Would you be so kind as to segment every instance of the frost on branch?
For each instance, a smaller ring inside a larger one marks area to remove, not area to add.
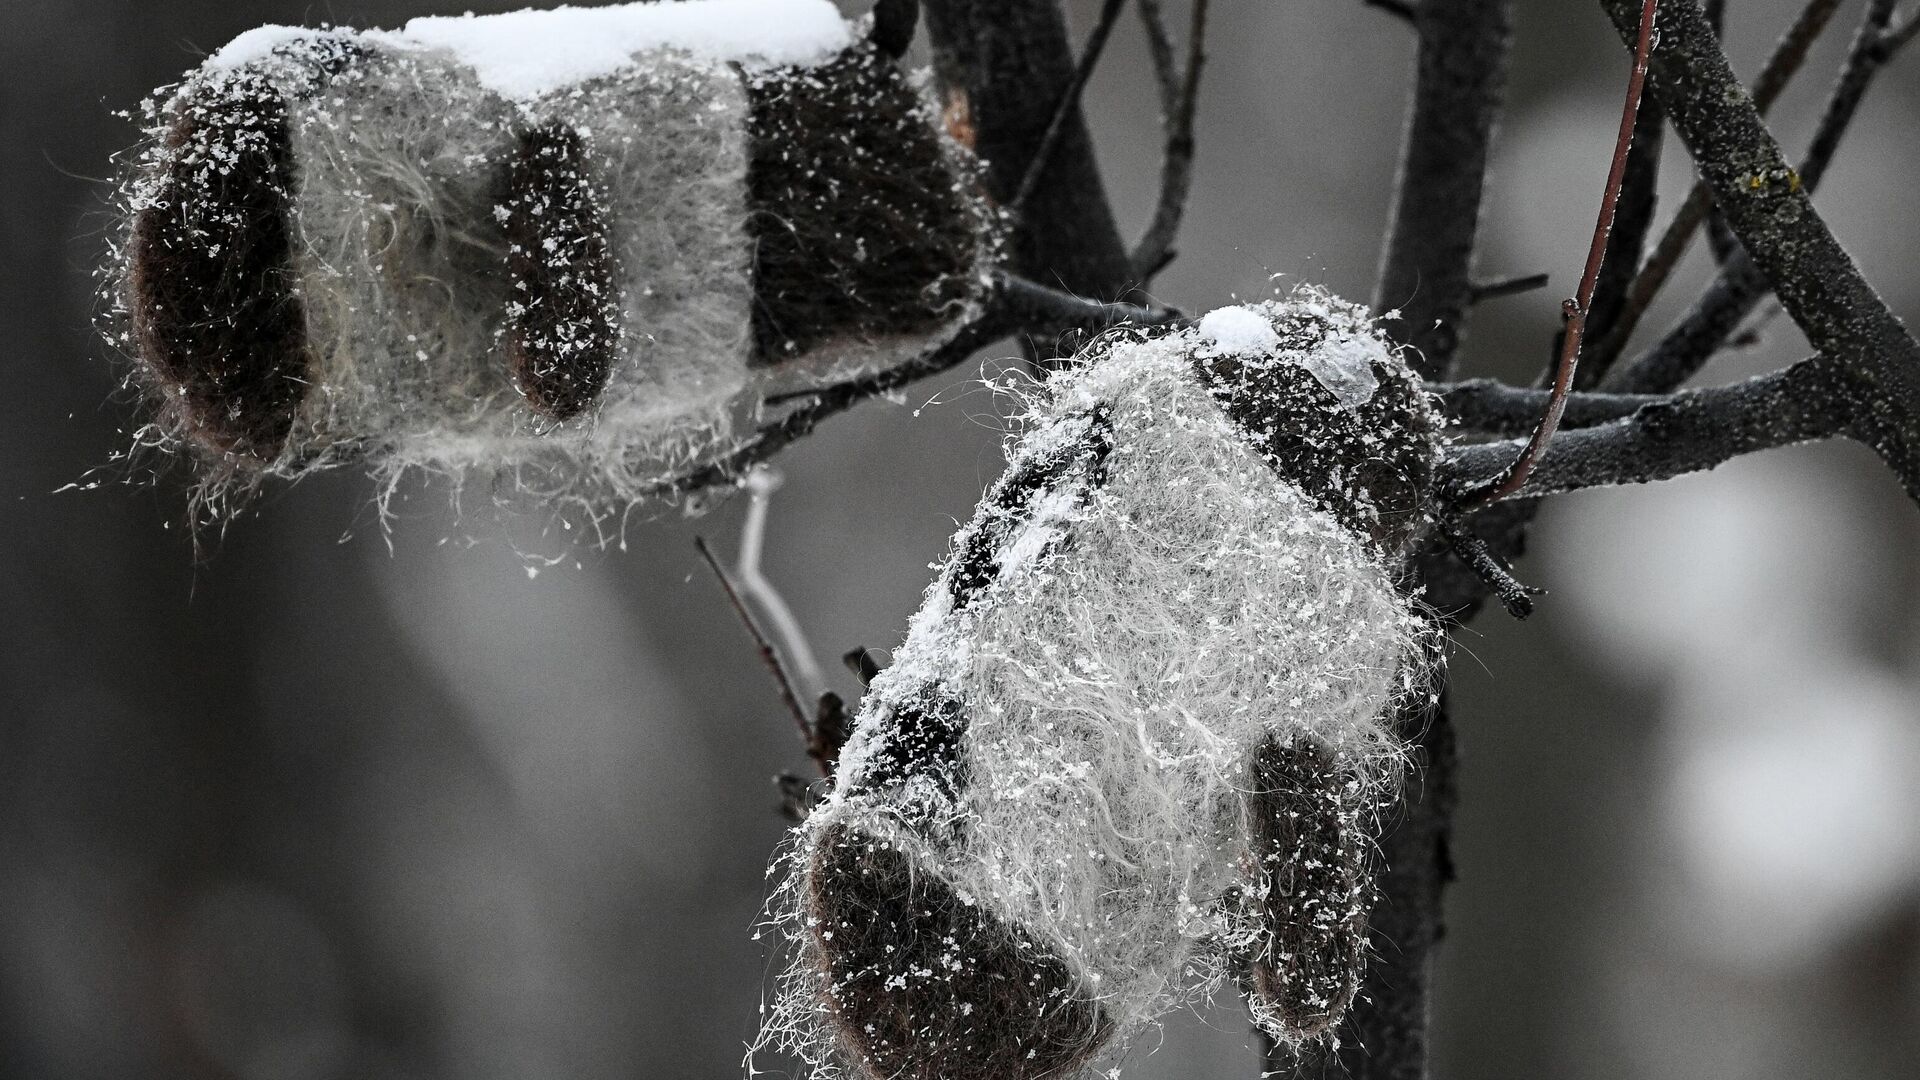
[[[125,186],[128,232],[108,273],[117,342],[130,354],[155,409],[142,441],[192,453],[211,493],[333,464],[364,461],[389,481],[410,467],[510,474],[509,489],[615,508],[722,455],[771,393],[885,370],[944,340],[976,312],[997,232],[962,152],[943,137],[916,83],[823,0],[696,0],[412,22],[401,32],[265,28],[240,38],[148,104],[149,137]]]
[[[1241,312],[1262,324],[1259,349],[1208,328],[1108,335],[1032,401],[1005,472],[963,529],[891,666],[875,680],[840,763],[836,789],[795,836],[779,907],[794,955],[767,1038],[801,1054],[822,1076],[1036,1078],[1100,1067],[1165,1010],[1234,978],[1249,989],[1260,1024],[1283,1041],[1329,1036],[1360,979],[1376,810],[1397,793],[1405,756],[1387,721],[1406,698],[1427,693],[1429,622],[1396,585],[1397,555],[1418,528],[1434,449],[1434,418],[1419,384],[1372,330],[1364,311],[1311,291]],[[1356,408],[1316,372],[1357,355],[1378,387]]]

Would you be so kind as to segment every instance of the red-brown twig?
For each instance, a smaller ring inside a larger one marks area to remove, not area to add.
[[[1646,79],[1659,0],[1644,0],[1638,38],[1616,145],[1584,271],[1575,297],[1562,304],[1565,317],[1564,339],[1558,367],[1544,415],[1524,449],[1498,477],[1468,497],[1468,506],[1479,507],[1501,500],[1522,487],[1560,424],[1578,365],[1586,320],[1604,261]]]

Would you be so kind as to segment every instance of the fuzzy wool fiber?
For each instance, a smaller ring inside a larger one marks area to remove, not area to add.
[[[1078,996],[1103,1019],[1072,1028],[1125,1038],[1189,996],[1207,993],[1273,942],[1253,897],[1268,885],[1250,818],[1273,785],[1254,760],[1261,747],[1307,747],[1334,780],[1325,794],[1351,846],[1369,850],[1374,811],[1396,792],[1405,759],[1388,721],[1407,699],[1428,693],[1424,659],[1431,624],[1397,588],[1394,562],[1380,541],[1282,475],[1264,433],[1239,423],[1212,371],[1232,359],[1243,374],[1335,362],[1351,377],[1353,356],[1329,356],[1301,334],[1316,325],[1324,348],[1347,350],[1391,384],[1416,385],[1356,308],[1312,292],[1250,309],[1272,332],[1260,351],[1241,352],[1194,329],[1108,339],[1092,362],[1055,376],[1031,406],[1009,450],[1010,469],[965,528],[889,668],[874,681],[838,770],[835,789],[798,831],[778,912],[797,948],[767,1039],[799,1054],[825,1075],[882,1076],[894,1050],[875,1050],[849,1009],[834,925],[823,924],[822,875],[824,844],[864,843],[939,887],[910,889],[897,904],[952,903],[1005,928],[998,940],[1062,960],[1076,983],[1053,991]],[[958,941],[936,961],[885,973],[886,985],[907,1001],[920,983],[967,979],[972,959]],[[1288,391],[1317,410],[1352,409],[1349,399],[1312,380]],[[967,1047],[922,1045],[951,1064],[909,1075],[966,1077]],[[1348,927],[1366,891],[1345,880],[1327,917]],[[1276,1036],[1302,1038],[1279,1014],[1255,1010]],[[1431,422],[1425,395],[1413,395],[1414,429]],[[921,1017],[924,1032],[953,1031],[940,1017]],[[1336,1016],[1344,1000],[1309,1003]],[[1074,1068],[1097,1062],[1092,1045]],[[1431,450],[1430,435],[1405,436]]]

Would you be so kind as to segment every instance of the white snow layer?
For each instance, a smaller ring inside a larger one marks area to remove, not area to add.
[[[677,0],[587,8],[528,9],[493,15],[434,16],[411,19],[401,31],[367,31],[365,37],[396,47],[446,50],[474,70],[482,86],[513,99],[528,100],[630,67],[638,53],[676,49],[703,60],[777,65],[818,63],[852,43],[851,28],[829,0]],[[268,25],[244,33],[210,57],[209,66],[228,70],[268,56],[278,45],[334,32]]]

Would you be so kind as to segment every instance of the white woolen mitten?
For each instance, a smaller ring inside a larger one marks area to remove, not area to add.
[[[1175,1005],[1230,978],[1246,988],[1260,1024],[1279,1039],[1325,1037],[1353,997],[1363,965],[1375,813],[1397,793],[1405,756],[1391,725],[1396,711],[1428,695],[1432,624],[1397,587],[1399,560],[1425,524],[1438,422],[1417,379],[1376,333],[1365,310],[1308,289],[1282,302],[1219,310],[1188,330],[1110,333],[1046,385],[1009,448],[1009,468],[965,527],[891,666],[875,680],[840,762],[835,789],[798,832],[784,904],[795,955],[770,1035],[830,1074],[960,1080],[1071,1075]]]
[[[773,394],[883,371],[946,339],[978,311],[999,227],[977,193],[968,152],[947,138],[915,81],[896,63],[900,26],[847,24],[827,0],[688,0],[415,20],[399,31],[267,27],[242,36],[148,104],[149,136],[124,186],[128,228],[107,275],[116,341],[127,351],[155,409],[143,441],[190,452],[213,487],[359,461],[391,477],[411,467],[511,475],[516,491],[618,508],[716,459]]]

